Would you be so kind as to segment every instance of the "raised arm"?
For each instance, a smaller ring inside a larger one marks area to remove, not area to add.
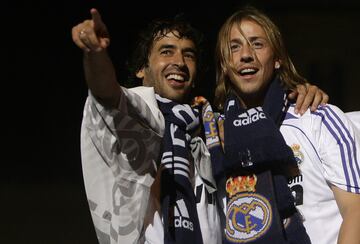
[[[88,87],[97,100],[106,107],[117,107],[122,92],[119,84],[117,81],[115,69],[107,52],[107,47],[109,46],[110,42],[109,34],[106,26],[102,21],[100,13],[95,8],[90,9],[91,19],[86,20],[72,28],[72,38],[74,42],[79,48],[83,50],[83,61],[85,77]]]

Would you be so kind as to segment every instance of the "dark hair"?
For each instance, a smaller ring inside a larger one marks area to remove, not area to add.
[[[128,82],[134,85],[141,85],[141,80],[136,77],[136,73],[148,65],[148,59],[150,55],[151,50],[155,41],[165,36],[171,32],[178,32],[177,36],[180,38],[184,38],[193,41],[196,49],[197,61],[197,79],[202,76],[205,70],[205,67],[203,63],[203,34],[193,27],[185,18],[184,14],[177,14],[174,18],[170,19],[156,19],[152,21],[148,24],[146,28],[139,32],[138,39],[135,47],[127,63],[128,73]]]

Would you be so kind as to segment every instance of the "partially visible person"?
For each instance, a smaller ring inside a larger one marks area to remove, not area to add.
[[[73,41],[83,52],[84,71],[89,93],[85,104],[81,132],[81,152],[84,181],[91,214],[99,242],[108,243],[221,243],[221,232],[218,210],[215,199],[216,185],[213,179],[209,153],[199,133],[199,109],[188,106],[192,98],[191,93],[202,70],[201,53],[201,34],[187,23],[178,19],[151,22],[141,34],[129,66],[132,80],[140,80],[143,86],[127,89],[119,85],[114,68],[107,52],[110,41],[107,29],[96,9],[91,9],[91,19],[86,20],[73,27],[72,32]],[[327,100],[327,95],[316,87],[303,85],[297,88],[293,95],[298,95],[297,101],[300,111],[302,106],[316,105]]]
[[[254,8],[248,7],[233,13],[224,23],[219,31],[216,49],[216,62],[217,82],[215,102],[224,112],[220,118],[219,131],[224,152],[214,151],[219,154],[215,163],[217,177],[222,176],[224,184],[218,183],[218,193],[224,192],[222,199],[224,214],[224,234],[226,243],[264,243],[272,241],[279,243],[309,243],[308,235],[313,244],[350,244],[360,243],[360,155],[359,151],[360,139],[346,115],[335,105],[323,105],[312,111],[308,109],[302,116],[296,114],[294,104],[288,102],[286,94],[297,84],[303,84],[307,81],[298,74],[287,52],[278,27],[263,13]],[[220,146],[209,147],[211,152]],[[293,206],[295,201],[297,211]],[[306,233],[302,227],[303,222]]]
[[[359,131],[360,131],[360,111],[350,111],[352,112],[347,112],[346,114],[347,116]]]

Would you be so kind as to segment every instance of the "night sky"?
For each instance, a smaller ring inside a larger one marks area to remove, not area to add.
[[[205,33],[207,44],[210,69],[203,83],[202,95],[212,98],[214,83],[214,74],[212,70],[212,54],[218,29],[227,16],[238,7],[249,3],[269,14],[278,25],[283,34],[289,52],[299,72],[305,76],[310,82],[319,86],[330,95],[330,102],[338,106],[345,111],[360,110],[359,90],[360,86],[359,60],[360,54],[360,7],[357,1],[276,1],[168,1],[167,3],[156,1],[105,1],[86,0],[60,1],[6,1],[2,5],[2,51],[2,72],[6,74],[2,81],[3,138],[3,155],[0,185],[1,208],[4,216],[0,230],[2,243],[97,243],[92,225],[83,184],[80,156],[80,126],[83,107],[87,93],[82,68],[82,53],[71,40],[71,27],[90,16],[89,11],[91,7],[97,7],[109,29],[111,37],[110,53],[118,73],[119,80],[123,80],[126,74],[124,65],[138,29],[151,19],[159,17],[168,17],[183,12],[194,25]]]

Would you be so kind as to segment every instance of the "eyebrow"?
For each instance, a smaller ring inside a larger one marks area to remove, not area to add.
[[[258,39],[266,40],[266,39],[265,37],[257,36],[252,36],[248,38],[247,38],[251,43],[251,41],[260,40]],[[239,38],[234,38],[229,41],[233,42],[237,42],[241,43],[243,41]]]
[[[165,44],[161,45],[158,49],[158,50],[165,49],[175,49],[176,48],[175,45],[169,44]]]
[[[260,36],[252,36],[248,38],[250,42],[251,41],[258,40],[258,39],[267,40],[267,38]]]
[[[184,48],[183,51],[186,52],[191,52],[195,54],[197,53],[196,49],[195,48],[187,47],[188,48]]]
[[[171,44],[164,44],[160,46],[158,50],[167,49],[176,49],[176,46]],[[182,48],[182,52],[191,52],[195,54],[197,53],[195,48],[189,47],[187,47],[183,49]]]

